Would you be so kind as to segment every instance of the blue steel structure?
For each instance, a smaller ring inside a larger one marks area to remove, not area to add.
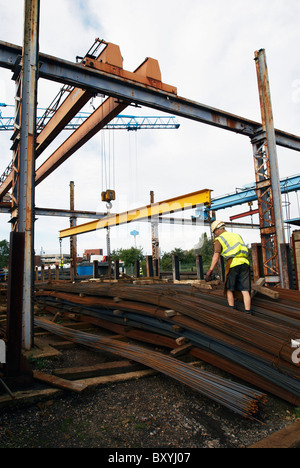
[[[180,126],[175,116],[137,116],[120,114],[106,125],[103,129],[114,129],[112,130],[124,129],[130,131],[134,131],[144,129],[178,129]],[[80,126],[91,114],[88,112],[79,112],[71,121],[66,124],[65,130],[74,130]],[[14,131],[14,116],[3,116],[0,109],[0,131]],[[40,130],[46,125],[50,117],[46,119],[45,118],[37,116],[37,129]],[[0,102],[0,107],[15,107]],[[40,123],[42,119],[42,125]]]
[[[211,205],[201,210],[196,211],[197,216],[201,219],[207,220],[209,217],[209,211],[216,211],[251,202],[257,200],[257,196],[255,186],[255,182],[245,188],[230,194],[225,195],[211,199]],[[300,190],[300,174],[285,178],[280,181],[281,192],[282,194]]]

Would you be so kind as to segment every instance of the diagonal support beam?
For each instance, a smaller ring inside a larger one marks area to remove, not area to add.
[[[90,117],[73,132],[70,136],[36,171],[35,184],[37,185],[41,182],[81,147],[110,121],[126,108],[128,104],[126,103],[118,103],[112,98],[108,98],[97,110],[92,113]]]
[[[147,205],[143,207],[131,210],[117,214],[109,215],[101,219],[82,224],[72,228],[65,229],[60,231],[60,238],[63,238],[114,226],[147,219],[156,218],[164,214],[168,214],[198,207],[198,205],[206,204],[210,204],[211,198],[211,190],[207,189],[180,196],[152,204]]]
[[[65,161],[98,132],[103,128],[129,105],[131,102],[120,102],[111,97],[108,97],[72,134],[37,170],[36,173],[35,184],[37,185],[41,182]],[[159,83],[161,77],[158,62],[148,57],[132,74],[137,81],[147,79],[147,75],[149,68]]]
[[[94,95],[90,90],[74,87],[69,93],[66,99],[60,105],[37,137],[36,157],[38,157],[44,150],[56,137],[72,119],[93,96]],[[95,44],[98,42],[99,46],[103,43],[105,44],[105,47],[94,60],[95,64],[110,67],[115,67],[121,71],[123,68],[123,60],[119,46],[111,43],[106,43],[102,41],[96,40]],[[83,63],[87,59],[83,59]]]
[[[119,102],[110,96],[86,119],[44,163],[36,170],[35,179],[35,186],[40,183],[98,132],[103,128],[129,105],[131,102]],[[159,66],[157,61],[148,57],[130,76],[134,76],[136,81],[146,81],[150,72],[158,87],[161,77]],[[0,200],[11,187],[12,175],[10,174],[3,183],[0,188]],[[54,133],[56,133],[58,128],[63,126],[58,124],[61,117],[65,120],[66,109],[69,107],[69,103],[67,107],[60,112],[57,120],[55,120],[55,126]],[[45,146],[49,139],[39,140],[39,143]],[[83,91],[77,89],[73,99],[79,92],[80,97]]]
[[[144,84],[138,83],[118,75],[113,75],[101,70],[97,70],[44,54],[39,54],[39,60],[40,66],[39,77],[89,90],[141,105],[200,122],[253,138],[263,128],[260,123],[193,101],[178,96],[171,92],[166,92]],[[21,47],[0,41],[0,66],[14,71],[21,53]],[[298,151],[300,151],[300,137],[277,129],[275,131],[277,145]]]

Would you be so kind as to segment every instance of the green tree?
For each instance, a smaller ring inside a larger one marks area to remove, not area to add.
[[[204,233],[199,239],[199,246],[200,247],[196,248],[196,253],[200,255],[202,255],[202,260],[204,264],[209,264],[211,261],[214,252],[214,248],[212,239],[208,237],[206,233]]]
[[[169,253],[165,252],[162,256],[160,263],[161,269],[161,270],[165,271],[169,271],[172,270],[172,257],[171,253]]]
[[[0,268],[7,267],[9,262],[9,243],[7,240],[3,240],[1,241],[0,242]]]
[[[129,249],[122,249],[114,250],[111,255],[112,260],[114,260],[119,259],[123,261],[126,267],[127,267],[135,263],[135,260],[140,260],[141,262],[144,258],[143,249],[139,248],[132,247]]]

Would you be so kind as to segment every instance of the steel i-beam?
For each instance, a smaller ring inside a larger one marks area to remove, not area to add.
[[[72,228],[65,229],[60,231],[60,238],[70,237],[71,236],[119,225],[146,219],[153,220],[164,214],[173,213],[189,209],[197,208],[199,205],[206,204],[210,204],[210,197],[211,191],[207,189],[195,192],[186,195],[173,198],[160,202],[147,205],[143,207],[116,214],[110,215],[98,220],[82,224]]]
[[[23,325],[23,347],[30,350],[33,343],[33,267],[34,245],[34,185],[35,163],[36,127],[37,83],[38,53],[39,18],[39,0],[26,0],[24,15],[24,33],[21,69],[16,81],[17,86],[16,101],[16,116],[14,136],[12,209],[12,230],[24,234],[24,245],[23,282],[20,286],[20,293],[23,303],[22,311]],[[14,251],[10,253],[14,258]],[[15,261],[20,261],[16,257]]]
[[[255,140],[253,140],[255,173],[256,177],[256,189],[257,193],[260,224],[261,237],[263,249],[263,259],[265,279],[267,283],[281,283],[281,287],[288,287],[284,279],[280,245],[285,244],[280,183],[277,156],[275,134],[268,75],[265,50],[263,49],[255,52],[255,58],[258,84],[262,119],[262,125],[263,133]]]
[[[184,98],[169,90],[156,89],[148,85],[136,82],[132,79],[124,78],[118,74],[113,74],[87,67],[44,54],[40,53],[39,58],[39,77],[85,89],[89,89],[96,93],[101,93],[108,96],[138,104],[172,114],[214,126],[252,138],[261,127],[260,123]],[[0,41],[0,66],[14,71],[17,66],[18,58],[23,51],[19,46]],[[293,150],[300,151],[300,137],[280,130],[275,129],[276,144]]]

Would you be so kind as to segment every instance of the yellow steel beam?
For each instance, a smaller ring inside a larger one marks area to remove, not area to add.
[[[112,214],[98,220],[96,220],[69,228],[60,231],[60,238],[68,237],[92,231],[137,221],[148,218],[150,220],[154,217],[166,214],[194,208],[202,204],[211,204],[211,190],[205,189],[199,191],[169,199],[164,201],[147,205],[143,207],[116,214]]]

